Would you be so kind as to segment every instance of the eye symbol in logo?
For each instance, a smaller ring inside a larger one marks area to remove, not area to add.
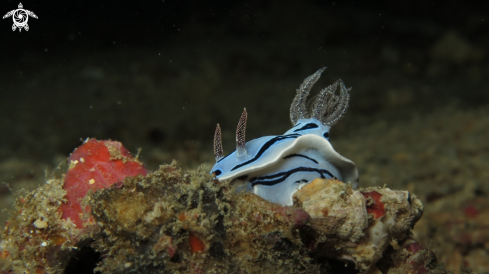
[[[31,11],[23,9],[23,5],[21,3],[18,5],[18,9],[9,12],[2,18],[4,19],[12,16],[13,20],[12,31],[14,31],[18,28],[20,33],[23,27],[27,32],[29,29],[29,27],[27,23],[28,21],[29,16],[38,19],[37,15],[36,15]]]

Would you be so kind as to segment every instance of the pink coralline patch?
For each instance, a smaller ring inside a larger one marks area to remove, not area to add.
[[[293,224],[294,226],[301,227],[305,225],[309,219],[310,215],[305,211],[301,209],[297,209],[290,207],[285,206],[283,207],[279,207],[274,209],[277,213],[285,218],[288,222]]]
[[[424,250],[424,247],[420,244],[416,242],[413,243],[405,247],[406,250],[414,254],[416,254],[418,251],[423,250]]]
[[[170,258],[174,258],[173,257],[177,251],[177,246],[173,244],[173,240],[172,237],[165,235],[163,235],[155,245],[153,248],[153,251],[158,252],[162,250],[166,249]]]
[[[471,205],[470,205],[464,208],[464,215],[469,218],[474,218],[478,216],[479,212],[475,206]]]
[[[204,250],[205,249],[205,245],[203,241],[196,235],[195,234],[190,232],[189,235],[189,243],[192,253],[200,252]]]
[[[425,248],[420,244],[416,242],[412,242],[404,247],[406,251],[410,253],[409,257],[406,259],[406,263],[410,266],[411,270],[413,270],[413,273],[421,274],[425,274],[430,272],[426,265],[428,261],[429,262],[435,258],[435,255],[429,250]]]
[[[64,188],[67,192],[66,196],[67,202],[60,207],[60,212],[62,212],[62,218],[66,219],[70,218],[75,223],[78,228],[82,228],[82,223],[87,220],[81,220],[82,207],[80,202],[86,195],[90,191],[95,191],[109,187],[115,183],[122,182],[127,177],[133,177],[139,175],[146,175],[148,172],[138,160],[131,156],[129,152],[120,142],[114,141],[99,141],[95,139],[90,139],[73,151],[68,160],[69,167],[65,177]],[[84,212],[90,212],[88,205]]]
[[[177,251],[177,246],[172,244],[167,247],[167,251],[169,255],[170,258],[174,258],[173,257]]]
[[[363,195],[367,200],[369,197],[373,200],[371,203],[367,203],[367,212],[371,214],[373,214],[374,218],[377,219],[381,217],[385,214],[384,204],[379,200],[382,196],[382,195],[376,191],[370,191],[372,192],[367,192],[363,193]]]

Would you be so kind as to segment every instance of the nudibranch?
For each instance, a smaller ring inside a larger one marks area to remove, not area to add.
[[[238,123],[236,134],[236,150],[227,156],[223,154],[220,125],[217,125],[214,138],[214,150],[216,162],[211,171],[219,181],[234,180],[245,182],[246,190],[254,193],[271,202],[283,205],[293,205],[292,195],[300,188],[318,178],[335,178],[344,182],[350,182],[355,189],[358,184],[358,172],[354,163],[334,150],[329,140],[329,129],[342,118],[348,108],[350,88],[346,88],[341,79],[320,91],[319,94],[307,100],[310,90],[320,77],[325,68],[322,68],[312,75],[306,78],[299,88],[290,108],[290,117],[293,127],[282,135],[261,137],[245,143],[245,133],[247,114],[245,109]],[[334,94],[339,87],[339,95]]]

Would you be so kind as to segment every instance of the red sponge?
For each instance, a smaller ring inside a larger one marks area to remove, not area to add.
[[[374,218],[377,219],[381,217],[386,214],[385,213],[384,204],[379,200],[382,196],[382,194],[381,194],[376,191],[370,191],[372,192],[367,192],[363,193],[363,195],[367,200],[369,197],[373,199],[367,205],[367,212],[373,214]]]
[[[68,159],[69,167],[65,179],[64,188],[67,192],[66,198],[67,202],[60,207],[62,218],[66,219],[70,218],[76,225],[79,228],[83,227],[82,223],[88,220],[82,220],[82,207],[80,202],[86,195],[90,191],[95,191],[109,187],[115,183],[122,182],[128,176],[133,177],[139,175],[145,175],[149,172],[143,167],[142,163],[132,157],[127,149],[123,147],[121,143],[116,141],[99,141],[95,139],[89,139],[75,150]],[[90,212],[90,208],[86,205],[85,212]]]

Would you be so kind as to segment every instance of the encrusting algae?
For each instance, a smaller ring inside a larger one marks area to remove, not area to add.
[[[78,256],[83,262],[83,257],[77,252],[87,246],[102,255],[93,271],[105,273],[336,273],[348,270],[358,274],[380,270],[384,273],[426,273],[435,266],[435,256],[411,238],[411,230],[424,211],[419,198],[407,192],[375,187],[355,190],[349,185],[336,180],[317,179],[295,193],[293,206],[283,206],[269,202],[252,193],[236,191],[237,187],[230,182],[218,182],[202,168],[184,173],[174,161],[171,165],[163,165],[156,171],[134,177],[127,176],[100,189],[90,189],[81,202],[82,208],[87,205],[89,212],[81,212],[82,227],[78,227],[70,218],[64,219],[60,210],[67,202],[66,178],[48,179],[45,185],[30,193],[18,197],[17,201],[0,239],[0,269],[3,273],[63,273],[72,258]],[[110,157],[106,162],[122,160]],[[108,141],[94,141],[106,145]]]

